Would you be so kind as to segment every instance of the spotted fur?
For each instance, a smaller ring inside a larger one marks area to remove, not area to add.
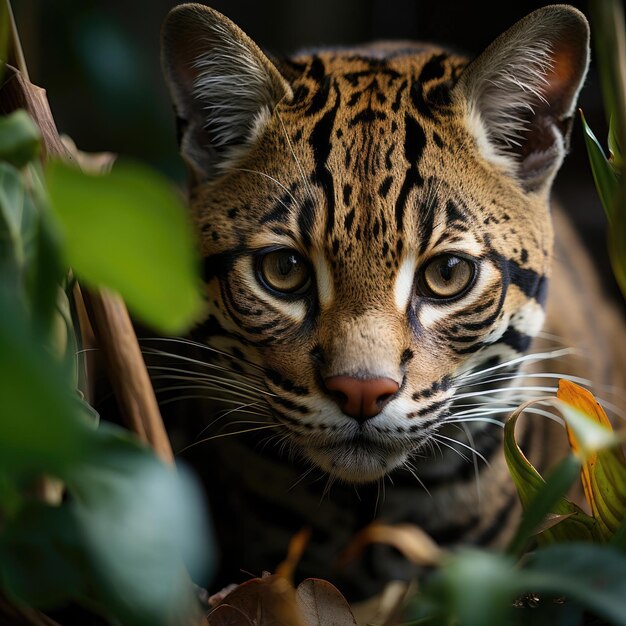
[[[190,205],[202,240],[208,310],[193,339],[212,348],[203,357],[231,378],[221,391],[227,399],[231,383],[264,417],[268,432],[220,440],[204,455],[221,480],[210,487],[228,562],[223,582],[231,582],[240,568],[255,572],[274,567],[294,529],[313,526],[314,545],[302,566],[302,574],[330,576],[327,565],[354,532],[377,515],[385,520],[417,522],[442,542],[502,543],[511,533],[517,502],[501,456],[501,430],[483,419],[500,420],[523,395],[521,378],[514,376],[543,325],[554,238],[549,203],[550,186],[565,154],[571,119],[588,61],[588,27],[582,14],[566,6],[545,7],[522,20],[473,61],[431,45],[383,43],[342,50],[319,50],[273,61],[228,19],[202,5],[184,5],[171,12],[163,31],[163,64],[179,119],[182,153],[191,170]],[[324,381],[333,376],[392,379],[400,388],[375,417],[362,422],[345,414]],[[259,257],[279,247],[297,251],[310,268],[312,286],[306,293],[278,296],[258,277]],[[440,301],[419,290],[419,277],[430,260],[446,252],[470,261],[475,270],[471,285],[458,297]],[[351,597],[368,597],[389,580],[408,576],[409,566],[380,546],[358,571],[336,576]],[[545,450],[547,429],[539,422],[522,434],[526,444]],[[257,445],[272,428],[291,455],[272,445]],[[383,502],[379,478],[391,477]],[[341,479],[326,496],[330,483],[319,476]],[[468,462],[474,453],[486,462]]]

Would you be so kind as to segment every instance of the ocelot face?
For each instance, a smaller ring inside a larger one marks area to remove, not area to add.
[[[225,369],[299,453],[327,472],[351,482],[371,481],[402,465],[443,434],[445,425],[466,422],[490,396],[480,396],[480,384],[516,367],[543,322],[543,302],[553,246],[548,201],[551,182],[563,158],[571,114],[587,65],[587,27],[582,15],[570,8],[548,6],[514,26],[472,63],[434,47],[386,45],[298,56],[274,64],[229,20],[207,8],[190,4],[172,11],[164,29],[164,66],[182,128],[181,149],[192,173],[191,208],[200,232],[206,271],[208,314],[194,336],[222,353],[219,368]]]

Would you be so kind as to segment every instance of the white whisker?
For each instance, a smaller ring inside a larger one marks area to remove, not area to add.
[[[281,125],[283,131],[288,145],[291,153],[298,168],[301,176],[302,180],[311,200],[314,200],[314,196],[313,191],[308,180],[304,170],[294,150],[291,140],[287,131],[285,127],[284,122],[280,114],[276,111],[277,116]],[[294,202],[295,205],[295,199]]]
[[[264,172],[259,171],[245,168],[230,168],[231,170],[255,174],[262,176],[272,181],[276,184],[289,195],[291,199],[295,205],[296,201],[295,198],[288,188],[282,183],[275,178],[268,174]],[[289,209],[283,202],[283,204],[288,211]]]
[[[447,436],[440,433],[437,433],[433,436],[439,439],[444,439],[453,443],[461,446],[466,449],[475,454],[489,467],[490,465],[486,458],[479,452],[469,445],[456,439]]]
[[[261,366],[251,361],[241,357],[236,356],[203,343],[192,340],[188,338],[178,338],[168,337],[164,338],[154,337],[144,337],[139,339],[140,343],[147,341],[156,341],[176,343],[201,349],[230,359],[240,361],[263,372],[265,371]],[[169,353],[162,351],[166,354],[173,356],[180,356],[176,353]],[[154,350],[159,350],[156,348],[151,348]]]
[[[223,433],[212,436],[192,443],[180,450],[177,454],[181,454],[191,448],[201,444],[215,439],[249,433],[274,428],[278,428],[285,427],[281,424],[271,424],[269,425],[265,424],[265,425],[254,428],[240,430],[233,432]]]
[[[481,500],[480,473],[478,466],[476,446],[471,431],[466,424],[461,422],[461,427],[465,434],[472,449],[472,462],[473,460],[475,479],[478,503],[480,504]]]
[[[548,352],[544,352],[527,354],[498,364],[477,372],[468,371],[460,374],[458,379],[469,378],[473,378],[477,376],[481,376],[488,372],[494,371],[523,363],[553,359],[559,358],[565,356],[575,354],[580,354],[580,351],[573,348],[565,348]]]

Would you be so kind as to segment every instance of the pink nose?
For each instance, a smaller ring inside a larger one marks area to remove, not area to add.
[[[343,412],[361,423],[379,414],[384,406],[399,389],[399,385],[393,380],[388,378],[360,379],[343,375],[341,376],[333,376],[325,379],[325,385]]]

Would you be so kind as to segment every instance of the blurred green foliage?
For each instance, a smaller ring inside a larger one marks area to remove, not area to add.
[[[610,121],[608,140],[609,155],[606,155],[600,143],[582,116],[586,145],[596,187],[609,223],[608,241],[609,253],[614,274],[625,299],[626,297],[626,162],[623,155],[623,148],[626,144],[626,30],[624,26],[624,6],[616,0],[598,0],[592,5],[594,21],[597,26],[596,48],[607,116]]]
[[[126,625],[149,626],[181,623],[198,609],[183,563],[196,575],[211,568],[212,554],[199,490],[184,470],[167,467],[126,431],[109,424],[97,424],[97,416],[76,391],[79,361],[79,341],[71,314],[69,264],[91,285],[122,291],[138,315],[161,332],[183,331],[194,319],[202,302],[194,243],[182,203],[163,178],[141,166],[121,166],[108,175],[92,176],[55,162],[44,172],[38,157],[40,146],[38,129],[22,110],[0,119],[0,413],[0,589],[11,598],[38,607],[56,607],[72,600]],[[44,502],[37,487],[43,475],[63,482],[65,492],[61,502]]]

